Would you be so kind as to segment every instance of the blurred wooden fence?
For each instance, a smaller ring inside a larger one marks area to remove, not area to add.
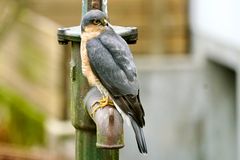
[[[139,29],[139,40],[137,45],[131,46],[134,53],[147,54],[152,53],[159,54],[163,53],[178,54],[183,54],[188,52],[189,39],[188,32],[188,20],[187,16],[188,12],[188,7],[187,9],[188,1],[186,0],[148,0],[150,1],[142,0],[108,0],[109,14],[111,23],[126,26],[137,26]],[[80,24],[81,10],[81,0],[50,0],[52,1],[44,0],[30,0],[30,8],[55,21],[64,26],[71,26]]]
[[[63,52],[59,46],[58,46],[56,34],[56,29],[58,25],[39,15],[24,8],[19,17],[10,26],[6,26],[9,28],[2,38],[0,49],[1,56],[0,61],[0,85],[11,89],[15,91],[30,103],[41,108],[41,111],[49,113],[57,117],[61,117],[61,113],[63,101],[63,94],[61,91],[63,87],[62,82],[62,70],[63,66],[62,62]],[[4,21],[0,21],[3,26],[6,20]]]

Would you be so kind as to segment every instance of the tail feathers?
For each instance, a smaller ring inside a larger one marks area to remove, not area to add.
[[[147,154],[147,147],[143,131],[141,127],[139,127],[139,126],[131,116],[130,119],[132,126],[134,130],[136,139],[140,153]]]

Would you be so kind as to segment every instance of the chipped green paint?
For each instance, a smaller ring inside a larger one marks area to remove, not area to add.
[[[83,99],[89,88],[88,85],[87,81],[83,75],[82,74],[81,67],[80,48],[80,42],[72,42],[71,53],[72,51],[71,63],[70,61],[71,69],[71,115],[73,126],[77,129],[88,129],[92,130],[96,128],[93,122],[86,111],[84,106]]]
[[[96,134],[95,130],[91,131],[85,130],[76,130],[76,160],[118,160],[119,158],[119,153],[118,149],[107,149],[97,148],[96,145]]]

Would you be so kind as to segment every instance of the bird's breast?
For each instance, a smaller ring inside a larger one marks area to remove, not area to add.
[[[96,77],[91,68],[88,56],[86,45],[88,41],[89,40],[99,35],[101,33],[97,32],[93,32],[89,33],[84,32],[83,34],[82,32],[81,39],[81,55],[82,67],[82,71],[83,75],[87,78],[88,81],[91,86],[96,86],[98,82],[99,84],[99,79]]]

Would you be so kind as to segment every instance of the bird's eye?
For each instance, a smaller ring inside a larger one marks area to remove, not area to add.
[[[101,21],[99,20],[93,20],[93,24],[96,25],[97,25],[101,24]]]

